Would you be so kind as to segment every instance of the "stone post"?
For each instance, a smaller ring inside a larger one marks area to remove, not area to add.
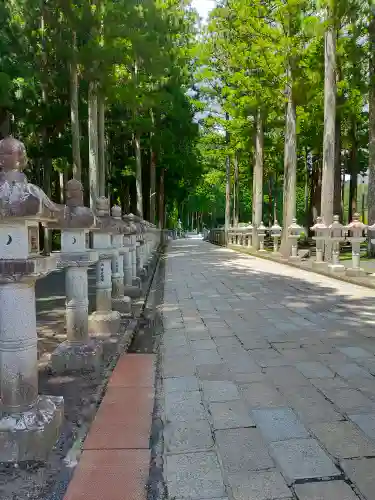
[[[138,217],[131,213],[127,216],[130,221],[134,224],[136,228],[136,232],[132,236],[132,240],[133,248],[132,255],[133,277],[133,286],[137,286],[140,287],[141,283],[141,279],[138,275],[140,260],[140,252],[139,248],[140,246],[141,230]]]
[[[360,221],[360,217],[358,213],[354,213],[352,222],[345,228],[349,233],[347,239],[351,242],[352,250],[352,268],[345,269],[348,276],[365,276],[366,274],[364,270],[360,266],[360,249],[361,243],[366,240],[366,234],[367,226]]]
[[[97,198],[96,208],[99,227],[93,231],[93,247],[98,253],[99,258],[96,269],[96,311],[89,316],[89,328],[90,334],[99,339],[106,339],[119,333],[121,317],[119,311],[112,311],[112,274],[111,270],[114,254],[118,255],[118,251],[112,248],[111,235],[116,234],[119,230],[118,224],[109,216],[109,203],[108,199],[104,197]]]
[[[253,227],[252,223],[250,222],[247,227],[248,233],[248,239],[247,243],[249,249],[250,248],[252,247],[252,243]]]
[[[112,261],[112,308],[122,314],[131,314],[131,298],[124,295],[124,255],[127,251],[124,246],[124,234],[126,227],[122,220],[121,206],[114,205],[111,210],[113,219],[118,223],[121,231],[120,233],[114,233],[112,236],[112,246],[117,251],[113,254]]]
[[[98,342],[89,338],[88,329],[88,268],[98,260],[97,253],[86,249],[86,236],[91,228],[95,226],[95,219],[92,210],[83,206],[83,191],[82,184],[73,178],[67,183],[66,192],[67,206],[69,210],[61,228],[61,250],[59,266],[65,268],[66,320],[67,340],[59,345],[52,354],[51,359],[52,371],[59,373],[80,370],[98,370],[100,367],[102,348]]]
[[[139,296],[141,292],[140,287],[140,280],[137,276],[136,259],[136,245],[138,226],[136,223],[132,214],[123,216],[124,221],[128,224],[129,229],[129,233],[127,236],[127,240],[129,247],[129,260],[126,266],[129,265],[125,288],[124,293],[129,296],[133,298]],[[129,283],[128,281],[130,278],[130,271],[131,273],[131,279]]]
[[[263,221],[261,221],[257,228],[257,234],[259,245],[258,253],[259,252],[265,252],[264,243],[265,238],[267,229],[266,228],[263,223]]]
[[[340,264],[340,244],[344,239],[344,233],[345,229],[339,221],[339,216],[335,215],[333,218],[333,223],[329,226],[328,237],[329,242],[331,242],[332,254],[332,263],[328,265],[329,270],[334,273],[339,273],[345,271],[345,266]]]
[[[44,461],[58,438],[63,419],[63,398],[43,395],[38,395],[37,338],[36,322],[35,281],[56,269],[56,262],[54,256],[44,257],[39,256],[39,239],[38,222],[47,222],[59,217],[63,217],[65,207],[55,205],[40,188],[29,183],[22,171],[27,165],[26,151],[23,144],[12,137],[7,137],[0,142],[0,351],[0,463],[16,463],[30,461]]]
[[[324,224],[322,216],[317,218],[315,225],[310,228],[315,234],[313,238],[316,242],[316,260],[312,264],[313,267],[319,269],[323,269],[327,267],[327,263],[323,259],[325,246],[325,242],[327,239],[328,231],[328,227]]]
[[[273,254],[278,255],[279,253],[279,242],[281,237],[282,231],[282,229],[277,220],[275,220],[274,225],[270,228],[271,235],[273,239]]]
[[[291,260],[297,260],[299,259],[298,252],[298,241],[300,237],[302,231],[302,227],[297,224],[297,220],[294,218],[292,219],[292,223],[288,228],[288,237],[291,242],[291,254],[289,258]]]

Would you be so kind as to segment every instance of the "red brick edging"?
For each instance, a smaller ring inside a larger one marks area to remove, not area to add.
[[[83,446],[83,452],[63,500],[146,500],[146,485],[149,473],[150,457],[149,441],[151,428],[154,397],[155,355],[145,354],[123,354],[119,360],[109,381],[106,392]]]

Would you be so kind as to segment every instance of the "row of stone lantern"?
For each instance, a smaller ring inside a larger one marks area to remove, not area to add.
[[[360,217],[357,213],[353,215],[353,221],[346,226],[342,225],[339,220],[339,216],[335,215],[332,222],[329,226],[325,225],[321,217],[318,217],[315,224],[311,229],[315,235],[313,238],[316,243],[316,259],[313,263],[313,267],[320,268],[328,267],[331,272],[345,272],[349,275],[354,276],[360,276],[365,274],[360,265],[360,250],[361,244],[366,240],[367,230],[375,231],[375,225],[368,227],[360,221]],[[273,239],[273,253],[278,255],[282,229],[276,220],[272,227],[266,228],[262,221],[256,229],[259,243],[259,252],[264,252],[264,241],[267,234]],[[253,224],[230,228],[228,234],[228,243],[232,245],[252,247]],[[296,219],[293,219],[291,224],[288,228],[288,238],[290,241],[290,251],[289,260],[295,260],[299,259],[298,252],[298,242],[304,229],[298,224]],[[340,262],[340,244],[346,240],[350,242],[352,250],[352,267],[347,269]],[[324,261],[325,255],[328,251],[329,255]]]
[[[38,395],[37,340],[35,290],[35,281],[60,268],[65,269],[66,291],[66,320],[67,340],[56,349],[51,358],[51,368],[58,373],[83,369],[94,370],[98,368],[105,346],[117,344],[121,317],[131,312],[131,297],[139,295],[141,278],[147,274],[148,265],[152,259],[159,241],[159,234],[154,226],[132,215],[122,217],[121,208],[115,205],[110,214],[109,199],[97,198],[95,211],[83,206],[83,186],[76,180],[68,181],[66,188],[66,206],[53,203],[40,188],[28,182],[23,170],[26,166],[26,152],[22,143],[10,137],[0,141],[0,429],[0,462],[13,462],[44,459],[58,437],[63,417],[63,398]],[[39,223],[48,228],[61,230],[61,252],[47,256],[41,256],[39,250]],[[88,316],[88,268],[96,263],[96,312]],[[91,231],[93,236],[92,249],[87,248],[87,235]]]
[[[358,213],[354,213],[352,222],[346,226],[342,225],[339,220],[339,216],[335,214],[333,223],[329,226],[325,225],[322,218],[318,217],[316,223],[311,229],[315,234],[314,239],[316,242],[316,259],[313,264],[314,267],[325,267],[328,263],[324,261],[324,254],[325,250],[329,250],[329,246],[331,243],[331,250],[332,260],[327,267],[333,272],[345,272],[350,276],[362,276],[366,274],[360,266],[360,249],[361,245],[366,239],[367,231],[375,230],[375,225],[369,227],[360,221],[360,217]],[[352,267],[347,269],[340,262],[340,244],[346,240],[351,243],[352,253]]]

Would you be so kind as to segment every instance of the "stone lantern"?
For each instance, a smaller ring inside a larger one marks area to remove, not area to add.
[[[289,258],[291,260],[295,260],[299,259],[298,254],[298,241],[300,237],[303,230],[303,229],[297,222],[296,218],[293,218],[291,224],[288,228],[288,238],[291,242],[291,254]]]
[[[264,240],[267,232],[267,228],[264,225],[262,220],[257,228],[257,233],[259,241],[259,252],[265,252],[264,245]]]
[[[133,276],[133,286],[141,287],[141,281],[140,276],[138,276],[140,268],[140,248],[142,236],[141,235],[141,230],[140,221],[139,217],[135,216],[134,214],[130,213],[126,218],[131,221],[134,225],[136,229],[135,233],[132,236],[133,251],[132,254]]]
[[[276,219],[273,225],[270,229],[270,233],[273,240],[273,253],[278,255],[279,251],[279,242],[281,237],[282,231],[282,229],[277,220]]]
[[[346,273],[350,276],[362,276],[366,275],[365,271],[360,267],[360,249],[361,243],[366,240],[366,236],[367,226],[360,221],[360,217],[358,213],[354,213],[352,222],[345,228],[349,233],[347,238],[350,242],[352,247],[352,268],[347,268]]]
[[[86,248],[86,236],[95,225],[95,218],[91,209],[83,206],[83,185],[77,180],[73,179],[67,182],[66,188],[67,212],[65,217],[58,225],[51,223],[48,227],[61,229],[61,248],[59,266],[65,269],[66,321],[67,340],[59,345],[52,354],[51,359],[52,371],[59,373],[84,369],[89,370],[96,370],[100,368],[102,349],[101,345],[93,339],[89,339],[88,326],[88,268],[98,260],[97,252]]]
[[[139,297],[140,293],[140,289],[139,286],[135,286],[134,283],[136,279],[136,249],[137,227],[132,217],[128,215],[124,215],[123,219],[127,225],[128,230],[124,235],[124,245],[127,251],[124,255],[124,283],[125,287],[124,291],[125,295],[129,296],[133,298]]]
[[[37,341],[36,318],[35,285],[36,280],[56,270],[56,261],[54,256],[43,257],[39,253],[39,244],[38,223],[46,223],[63,219],[65,215],[65,206],[54,204],[40,188],[28,182],[23,170],[27,163],[26,152],[23,144],[11,136],[0,141],[0,350],[0,462],[44,461],[58,437],[63,418],[63,398],[38,395]]]
[[[112,234],[112,247],[118,251],[113,254],[112,261],[112,308],[122,314],[131,314],[131,301],[130,297],[124,295],[124,255],[127,251],[124,245],[124,233],[127,232],[128,228],[127,224],[122,219],[122,211],[120,206],[114,205],[111,210],[112,217],[118,224],[121,232],[116,232]]]
[[[106,197],[99,197],[96,201],[96,215],[98,222],[97,228],[93,232],[93,247],[98,253],[99,258],[96,269],[96,311],[91,314],[89,318],[89,326],[90,334],[99,339],[108,340],[119,333],[121,316],[119,312],[112,309],[112,260],[118,253],[118,249],[113,249],[111,239],[112,235],[120,233],[120,224],[110,216],[109,201]]]
[[[318,216],[315,225],[310,228],[315,234],[313,238],[316,242],[316,259],[313,263],[313,267],[322,268],[326,266],[326,264],[323,260],[325,242],[327,238],[328,234],[328,227],[324,223],[322,217]]]
[[[345,235],[345,230],[344,226],[340,223],[338,215],[334,215],[333,219],[333,223],[329,226],[328,233],[328,242],[331,242],[332,248],[332,263],[328,267],[331,272],[341,272],[345,271],[345,267],[340,262],[340,243],[344,241]]]

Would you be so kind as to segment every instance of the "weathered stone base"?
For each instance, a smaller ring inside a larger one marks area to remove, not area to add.
[[[295,262],[299,262],[301,261],[301,257],[299,256],[289,256],[288,259],[288,261]]]
[[[53,372],[58,373],[63,373],[73,371],[82,371],[80,370],[94,371],[99,370],[101,361],[102,352],[103,350],[101,344],[94,339],[90,339],[85,343],[73,343],[69,341],[62,342],[51,355],[51,367]]]
[[[121,298],[112,298],[112,306],[113,310],[118,312],[121,314],[130,314],[131,312],[131,308],[132,302],[130,297],[129,296],[125,296]]]
[[[62,397],[43,396],[39,396],[37,401],[33,407],[26,411],[15,414],[8,415],[5,413],[0,413],[0,462],[7,463],[14,463],[30,461],[45,461],[59,437],[64,413],[64,403]]]
[[[363,277],[367,276],[367,273],[361,268],[353,269],[355,268],[347,268],[346,271],[346,275],[352,277]]]
[[[124,295],[133,298],[139,298],[141,294],[141,290],[139,286],[125,286],[124,291]]]
[[[118,334],[120,326],[121,316],[118,311],[114,311],[104,312],[96,311],[90,315],[89,320],[89,331],[91,336],[100,339],[105,339],[113,335]]]
[[[328,268],[328,264],[326,262],[322,261],[321,262],[313,261],[312,264],[312,268],[318,270],[325,270],[325,272]]]
[[[330,264],[328,266],[328,270],[332,273],[338,273],[336,274],[345,273],[346,267],[342,265]]]

